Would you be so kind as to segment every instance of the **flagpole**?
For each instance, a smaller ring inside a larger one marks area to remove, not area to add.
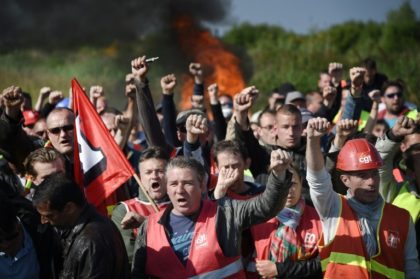
[[[134,173],[133,176],[137,182],[141,189],[144,194],[148,200],[151,204],[151,205],[155,211],[155,212],[159,212],[159,210],[154,200],[149,196],[148,192],[141,182],[140,179],[136,173]]]

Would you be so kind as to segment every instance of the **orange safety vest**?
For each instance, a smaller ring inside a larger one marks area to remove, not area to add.
[[[378,253],[370,259],[366,251],[358,219],[355,213],[348,204],[347,200],[344,196],[340,196],[340,215],[334,238],[329,243],[324,246],[324,240],[322,235],[319,246],[322,270],[324,274],[324,278],[346,278],[350,279],[359,278],[404,278],[404,252],[410,217],[407,211],[387,203],[383,205],[377,233]]]
[[[127,212],[134,212],[142,216],[146,217],[156,212],[155,211],[151,204],[151,203],[143,201],[137,198],[132,198],[134,199],[127,200],[123,202],[121,202],[125,207]],[[160,211],[164,209],[171,203],[170,201],[166,201],[166,202],[159,203],[157,204],[158,208]],[[133,235],[135,239],[138,233],[138,228],[134,228],[133,231]]]
[[[303,260],[315,257],[318,253],[318,249],[317,245],[322,233],[322,226],[318,215],[315,209],[311,206],[305,205],[304,211],[299,224],[296,229],[298,240],[298,245],[303,248],[303,254],[299,256],[298,260]],[[271,241],[275,234],[280,223],[278,219],[275,217],[266,222],[252,227],[251,226],[251,231],[254,242],[255,250],[255,256],[248,265],[247,270],[247,278],[260,278],[256,272],[255,263],[255,259],[262,260],[268,260],[270,255]]]
[[[200,213],[196,221],[193,237],[187,262],[185,266],[180,262],[169,242],[164,226],[158,222],[165,211],[150,215],[147,226],[146,273],[153,278],[245,278],[242,263],[239,256],[233,257],[228,257],[224,255],[217,240],[216,229],[216,219],[217,203],[210,201],[203,201],[203,205]]]

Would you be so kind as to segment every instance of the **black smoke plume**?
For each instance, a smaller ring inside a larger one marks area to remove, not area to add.
[[[158,30],[165,30],[169,25],[172,18],[180,13],[189,15],[199,22],[216,22],[222,20],[227,14],[231,4],[231,0],[100,0],[0,0],[0,48],[15,48],[32,46],[41,48],[46,46],[53,47],[69,47],[83,45],[101,45],[116,41],[132,40],[150,32],[154,32]]]

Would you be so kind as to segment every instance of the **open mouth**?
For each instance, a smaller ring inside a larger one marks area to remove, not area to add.
[[[177,201],[178,205],[183,206],[185,206],[187,203],[187,199],[183,198],[178,198]]]
[[[156,190],[160,188],[160,186],[159,182],[153,182],[151,185],[152,190]]]

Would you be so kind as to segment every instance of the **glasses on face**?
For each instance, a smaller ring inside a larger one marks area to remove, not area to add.
[[[403,94],[402,92],[397,92],[393,93],[387,94],[385,96],[390,99],[394,99],[396,97],[400,98],[404,95]]]
[[[48,129],[50,133],[54,134],[58,134],[62,131],[66,132],[73,131],[74,127],[74,125],[72,124],[68,124],[70,125],[66,125],[61,127],[57,127],[49,129]]]

